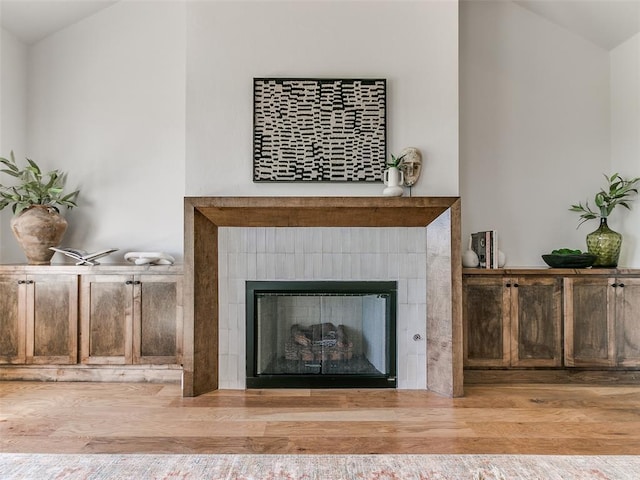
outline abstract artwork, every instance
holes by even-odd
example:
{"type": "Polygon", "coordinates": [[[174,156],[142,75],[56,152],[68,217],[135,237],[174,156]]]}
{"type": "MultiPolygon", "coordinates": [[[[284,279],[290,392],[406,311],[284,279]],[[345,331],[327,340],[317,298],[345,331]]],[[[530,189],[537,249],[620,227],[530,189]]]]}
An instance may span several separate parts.
{"type": "Polygon", "coordinates": [[[254,84],[253,177],[254,182],[381,182],[386,162],[386,79],[316,79],[284,78],[255,78],[254,84]]]}

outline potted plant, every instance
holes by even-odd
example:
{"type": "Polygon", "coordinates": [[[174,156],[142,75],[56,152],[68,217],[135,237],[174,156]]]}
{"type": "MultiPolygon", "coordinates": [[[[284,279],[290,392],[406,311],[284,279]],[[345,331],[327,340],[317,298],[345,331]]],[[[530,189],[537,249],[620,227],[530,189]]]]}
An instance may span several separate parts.
{"type": "Polygon", "coordinates": [[[586,236],[588,252],[597,255],[593,267],[617,267],[622,241],[622,235],[610,229],[607,224],[607,219],[616,206],[620,205],[630,210],[630,203],[638,192],[637,186],[640,181],[640,177],[625,179],[617,173],[610,176],[604,175],[608,185],[595,194],[594,201],[596,209],[592,209],[587,200],[584,205],[580,202],[571,206],[570,210],[580,213],[580,220],[578,227],[588,220],[600,218],[600,225],[598,229],[586,236]]]}
{"type": "Polygon", "coordinates": [[[13,186],[0,184],[0,211],[6,207],[11,206],[14,216],[11,221],[11,228],[29,263],[38,265],[49,264],[54,252],[48,248],[58,246],[67,228],[67,222],[64,217],[60,215],[58,207],[64,206],[70,209],[76,206],[76,200],[79,190],[64,194],[64,187],[66,180],[66,175],[54,170],[43,174],[41,168],[32,160],[27,158],[27,165],[23,168],[18,167],[12,150],[9,159],[0,157],[0,162],[6,167],[0,171],[16,179],[13,186]]]}

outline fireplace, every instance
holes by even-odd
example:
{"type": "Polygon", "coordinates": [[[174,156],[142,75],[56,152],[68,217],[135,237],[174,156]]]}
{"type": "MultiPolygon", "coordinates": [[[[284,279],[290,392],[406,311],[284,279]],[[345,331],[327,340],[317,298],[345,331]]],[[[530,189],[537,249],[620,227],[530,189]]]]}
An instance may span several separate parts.
{"type": "Polygon", "coordinates": [[[223,286],[219,281],[219,227],[225,227],[304,227],[346,227],[350,228],[371,227],[426,227],[426,293],[427,311],[421,313],[426,335],[425,379],[427,389],[448,396],[463,396],[462,339],[462,274],[460,248],[460,199],[455,197],[186,197],[184,202],[185,262],[183,305],[183,369],[182,388],[184,396],[194,396],[219,388],[219,373],[233,368],[219,361],[221,329],[219,311],[219,293],[223,286]]]}
{"type": "Polygon", "coordinates": [[[246,286],[246,388],[302,387],[307,388],[356,387],[396,388],[396,318],[397,282],[373,281],[247,281],[246,286]]]}

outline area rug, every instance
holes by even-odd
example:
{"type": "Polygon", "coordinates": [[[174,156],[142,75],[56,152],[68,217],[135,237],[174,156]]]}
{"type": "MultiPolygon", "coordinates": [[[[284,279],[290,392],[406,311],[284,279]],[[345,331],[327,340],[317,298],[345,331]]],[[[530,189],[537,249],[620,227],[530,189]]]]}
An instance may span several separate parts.
{"type": "Polygon", "coordinates": [[[360,480],[465,480],[535,480],[640,480],[640,456],[549,456],[527,455],[210,455],[200,454],[196,455],[82,454],[0,454],[0,477],[4,480],[56,480],[60,479],[85,480],[201,479],[250,480],[255,479],[284,480],[327,480],[331,479],[360,480]]]}

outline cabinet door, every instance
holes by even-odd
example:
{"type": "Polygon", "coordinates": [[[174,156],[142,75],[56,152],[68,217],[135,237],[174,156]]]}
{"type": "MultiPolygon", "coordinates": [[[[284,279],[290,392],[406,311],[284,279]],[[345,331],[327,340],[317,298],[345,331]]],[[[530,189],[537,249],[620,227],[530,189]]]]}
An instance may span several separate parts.
{"type": "Polygon", "coordinates": [[[0,275],[0,364],[17,364],[26,363],[26,283],[24,275],[9,275],[0,275]]]}
{"type": "Polygon", "coordinates": [[[463,299],[464,341],[464,366],[493,367],[504,367],[509,366],[510,360],[510,299],[509,288],[505,286],[509,280],[501,276],[481,277],[471,276],[464,279],[463,299]]]}
{"type": "Polygon", "coordinates": [[[521,277],[511,281],[511,366],[520,367],[556,367],[562,365],[562,342],[561,338],[562,310],[562,283],[560,279],[553,277],[521,277]]]}
{"type": "Polygon", "coordinates": [[[181,320],[182,316],[182,291],[180,278],[175,275],[140,275],[135,277],[134,286],[134,325],[133,362],[140,364],[176,364],[181,356],[182,336],[181,320]]]}
{"type": "Polygon", "coordinates": [[[34,364],[77,364],[77,332],[78,310],[78,283],[76,275],[47,274],[27,275],[27,307],[29,314],[27,322],[26,362],[34,364]]]}
{"type": "Polygon", "coordinates": [[[580,367],[611,366],[615,365],[615,336],[614,332],[615,302],[616,289],[611,287],[615,280],[603,277],[564,278],[565,365],[580,367]]]}
{"type": "Polygon", "coordinates": [[[626,367],[640,367],[640,278],[619,278],[614,283],[614,287],[616,298],[616,336],[617,364],[626,367]]]}
{"type": "Polygon", "coordinates": [[[101,364],[112,365],[132,363],[133,325],[133,277],[129,275],[103,274],[101,275],[82,275],[81,285],[81,362],[87,364],[101,364]]]}

